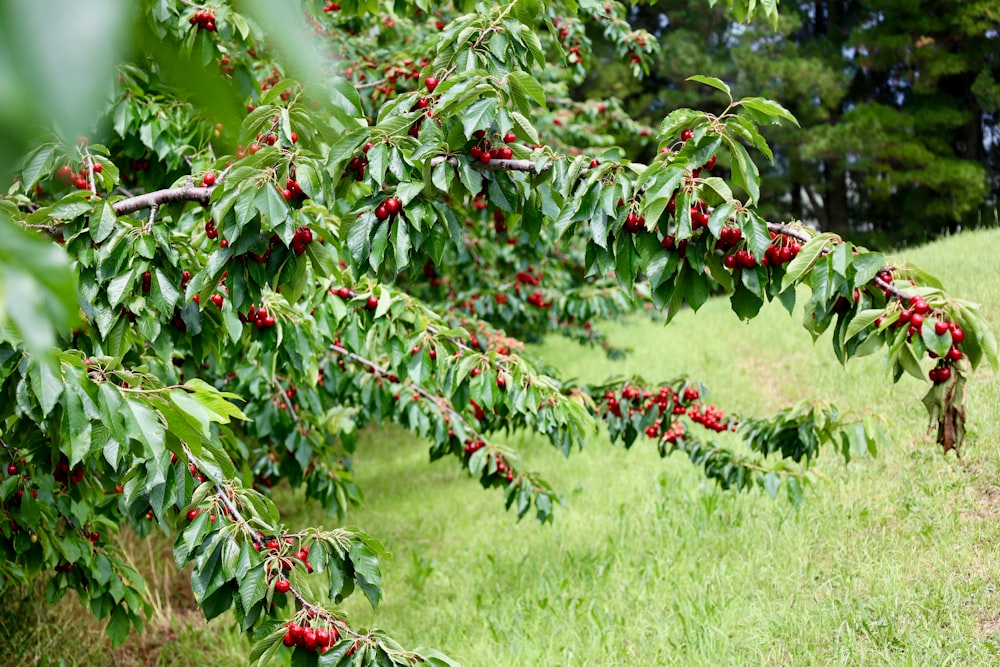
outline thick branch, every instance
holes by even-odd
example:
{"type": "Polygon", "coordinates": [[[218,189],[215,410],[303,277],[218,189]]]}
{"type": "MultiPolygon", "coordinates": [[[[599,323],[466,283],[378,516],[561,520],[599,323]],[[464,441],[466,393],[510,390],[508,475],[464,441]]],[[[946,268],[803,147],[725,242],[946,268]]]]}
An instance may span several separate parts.
{"type": "Polygon", "coordinates": [[[204,205],[208,204],[213,191],[214,187],[185,187],[159,190],[120,201],[113,205],[115,214],[121,216],[163,204],[193,201],[204,205]]]}
{"type": "MultiPolygon", "coordinates": [[[[519,171],[531,173],[537,173],[535,163],[529,160],[512,159],[508,160],[500,159],[492,159],[488,162],[484,163],[477,161],[474,166],[478,169],[486,171],[519,171]]],[[[431,159],[431,167],[435,166],[443,162],[447,162],[454,166],[458,166],[458,161],[455,157],[439,156],[431,159]]],[[[543,169],[543,171],[548,170],[552,163],[550,161],[543,169]]]]}

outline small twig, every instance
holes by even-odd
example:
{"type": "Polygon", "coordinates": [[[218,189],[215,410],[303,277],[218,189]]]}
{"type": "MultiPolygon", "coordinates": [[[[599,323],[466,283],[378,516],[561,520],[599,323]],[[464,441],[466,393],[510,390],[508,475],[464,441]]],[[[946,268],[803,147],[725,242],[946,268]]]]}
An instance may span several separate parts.
{"type": "Polygon", "coordinates": [[[901,301],[905,303],[909,301],[910,297],[901,290],[889,283],[876,276],[875,281],[874,279],[875,284],[883,290],[891,294],[901,301]]]}
{"type": "Polygon", "coordinates": [[[144,233],[150,233],[153,227],[158,210],[160,204],[153,204],[150,208],[150,212],[149,217],[146,223],[143,227],[144,233]]]}
{"type": "Polygon", "coordinates": [[[273,379],[274,384],[278,389],[281,395],[281,400],[288,408],[293,419],[297,424],[301,421],[293,405],[290,397],[285,390],[277,376],[276,375],[273,379]]]}
{"type": "Polygon", "coordinates": [[[767,223],[767,227],[770,232],[790,237],[805,243],[811,240],[813,237],[806,233],[802,229],[783,223],[767,223]]]}
{"type": "Polygon", "coordinates": [[[89,189],[93,195],[97,194],[94,172],[94,162],[92,157],[89,152],[88,148],[84,144],[83,151],[84,162],[87,168],[89,189]]]}
{"type": "MultiPolygon", "coordinates": [[[[408,379],[404,384],[420,395],[431,401],[443,411],[447,412],[460,422],[464,428],[476,438],[487,443],[486,438],[473,427],[469,423],[462,414],[455,409],[445,398],[437,396],[408,379]]],[[[354,353],[339,345],[334,344],[329,348],[332,352],[346,357],[384,376],[392,375],[391,371],[360,355],[354,353]]]]}
{"type": "Polygon", "coordinates": [[[356,84],[355,87],[356,89],[361,90],[376,87],[388,81],[384,78],[375,81],[369,82],[362,84],[356,84]]]}

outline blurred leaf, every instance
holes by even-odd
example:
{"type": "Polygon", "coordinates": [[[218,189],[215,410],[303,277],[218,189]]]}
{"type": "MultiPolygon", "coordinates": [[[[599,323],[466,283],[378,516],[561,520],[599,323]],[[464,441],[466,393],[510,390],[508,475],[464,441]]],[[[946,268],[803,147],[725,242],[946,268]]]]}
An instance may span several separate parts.
{"type": "Polygon", "coordinates": [[[79,309],[76,296],[77,278],[64,252],[53,243],[27,231],[12,222],[0,211],[0,236],[4,241],[0,247],[0,325],[12,322],[28,350],[37,353],[55,346],[56,331],[67,332],[79,322],[79,309]]]}

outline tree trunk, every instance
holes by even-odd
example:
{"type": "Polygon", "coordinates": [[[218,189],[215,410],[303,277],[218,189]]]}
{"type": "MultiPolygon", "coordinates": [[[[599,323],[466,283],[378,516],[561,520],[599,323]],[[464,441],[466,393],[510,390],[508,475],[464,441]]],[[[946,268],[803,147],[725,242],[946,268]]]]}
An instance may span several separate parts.
{"type": "Polygon", "coordinates": [[[843,234],[851,231],[848,201],[847,173],[840,165],[834,165],[829,161],[823,161],[823,173],[825,183],[824,194],[825,231],[831,231],[839,234],[843,234]]]}

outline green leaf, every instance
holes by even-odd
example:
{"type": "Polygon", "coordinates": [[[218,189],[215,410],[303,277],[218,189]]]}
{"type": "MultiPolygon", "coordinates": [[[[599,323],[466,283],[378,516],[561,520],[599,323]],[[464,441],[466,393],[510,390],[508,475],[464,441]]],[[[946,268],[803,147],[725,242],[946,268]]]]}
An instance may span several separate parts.
{"type": "Polygon", "coordinates": [[[117,218],[112,205],[110,202],[105,202],[97,226],[94,225],[94,217],[91,218],[90,231],[90,236],[95,243],[101,243],[107,239],[115,229],[117,218]]]}
{"type": "Polygon", "coordinates": [[[495,116],[496,110],[496,99],[488,98],[484,98],[475,102],[465,109],[461,116],[462,124],[466,138],[470,138],[475,131],[483,129],[488,129],[495,116]]]}
{"type": "Polygon", "coordinates": [[[826,248],[828,241],[836,235],[828,232],[814,237],[804,244],[796,257],[787,265],[782,284],[782,291],[801,280],[806,274],[810,272],[826,248]]]}
{"type": "Polygon", "coordinates": [[[787,120],[799,127],[798,121],[791,112],[777,102],[763,98],[757,97],[750,97],[740,100],[737,104],[741,105],[758,112],[774,120],[782,119],[787,120]]]}
{"type": "Polygon", "coordinates": [[[733,181],[746,192],[752,203],[756,204],[759,199],[759,170],[741,143],[731,139],[727,140],[733,160],[733,181]]]}
{"type": "Polygon", "coordinates": [[[155,412],[144,404],[134,399],[126,398],[122,402],[121,414],[124,416],[126,427],[129,437],[146,446],[146,455],[157,460],[164,450],[165,442],[164,430],[155,412]]]}
{"type": "MultiPolygon", "coordinates": [[[[508,78],[512,91],[517,89],[533,99],[539,107],[544,110],[546,105],[546,98],[544,90],[539,82],[527,72],[520,70],[514,70],[508,74],[508,78]]],[[[529,114],[530,110],[523,112],[529,114]]]]}
{"type": "Polygon", "coordinates": [[[781,479],[779,475],[773,471],[769,471],[764,477],[763,482],[764,488],[769,497],[773,500],[776,498],[780,488],[781,483],[781,479]]]}
{"type": "Polygon", "coordinates": [[[29,377],[32,386],[32,390],[36,397],[42,410],[42,417],[47,416],[57,403],[63,392],[64,387],[58,362],[54,363],[43,358],[33,359],[29,368],[29,377]]]}
{"type": "Polygon", "coordinates": [[[920,380],[926,379],[925,375],[916,356],[911,346],[904,343],[900,348],[897,358],[903,369],[912,376],[920,380]]]}
{"type": "Polygon", "coordinates": [[[63,410],[61,435],[63,440],[61,447],[62,451],[68,456],[71,468],[80,462],[89,451],[91,443],[91,424],[84,408],[84,402],[85,396],[81,387],[74,382],[67,382],[62,401],[63,410]]]}
{"type": "Polygon", "coordinates": [[[767,248],[771,244],[771,240],[766,222],[752,210],[746,212],[742,225],[742,230],[747,242],[748,247],[758,261],[764,258],[767,248]]]}
{"type": "Polygon", "coordinates": [[[724,93],[732,100],[732,95],[729,86],[719,79],[714,77],[710,77],[701,75],[694,75],[689,77],[685,80],[701,83],[724,93]]]}
{"type": "Polygon", "coordinates": [[[845,339],[851,339],[859,332],[872,326],[877,319],[884,314],[884,309],[866,309],[857,314],[851,321],[846,330],[845,339]]]}
{"type": "Polygon", "coordinates": [[[130,622],[128,612],[124,606],[119,605],[114,608],[105,631],[110,640],[113,647],[120,646],[128,637],[130,630],[130,622]]]}

